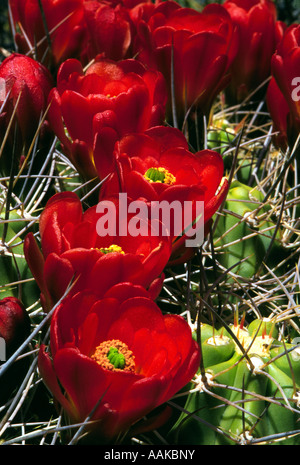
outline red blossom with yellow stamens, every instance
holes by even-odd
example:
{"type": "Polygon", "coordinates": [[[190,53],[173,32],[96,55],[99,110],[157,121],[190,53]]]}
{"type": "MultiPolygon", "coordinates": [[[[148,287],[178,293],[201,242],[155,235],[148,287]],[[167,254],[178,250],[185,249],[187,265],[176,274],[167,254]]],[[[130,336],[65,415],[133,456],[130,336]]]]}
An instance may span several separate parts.
{"type": "MultiPolygon", "coordinates": [[[[158,236],[151,234],[151,226],[145,217],[144,224],[145,232],[136,238],[128,234],[120,235],[117,228],[114,235],[107,234],[101,237],[97,231],[97,224],[102,214],[97,212],[97,206],[90,207],[84,212],[79,198],[75,193],[64,192],[55,195],[49,200],[41,215],[39,225],[41,240],[41,250],[31,232],[27,235],[24,242],[24,251],[26,260],[41,291],[41,298],[45,308],[49,310],[63,295],[73,278],[77,280],[72,290],[72,294],[80,289],[91,290],[101,297],[109,287],[119,282],[132,282],[148,288],[155,296],[160,288],[163,277],[162,273],[171,253],[171,242],[168,235],[158,236]]],[[[130,216],[124,220],[120,219],[118,207],[116,209],[116,217],[111,219],[118,224],[124,221],[130,221],[130,216]]],[[[111,198],[110,202],[118,206],[118,199],[111,198]]]]}
{"type": "MultiPolygon", "coordinates": [[[[190,152],[188,144],[181,131],[170,127],[157,126],[142,133],[125,136],[116,144],[115,155],[116,170],[103,184],[100,194],[100,199],[121,192],[126,192],[131,199],[142,199],[149,204],[157,201],[159,205],[166,201],[170,205],[175,201],[180,202],[183,215],[185,202],[191,202],[192,208],[192,221],[196,221],[196,201],[204,202],[204,215],[201,219],[204,225],[204,233],[209,221],[218,208],[225,197],[228,189],[227,180],[223,177],[224,173],[223,159],[218,153],[211,150],[204,150],[194,153],[190,152]]],[[[183,246],[187,236],[183,234],[179,239],[179,234],[172,227],[172,217],[169,224],[170,236],[173,241],[173,255],[169,264],[178,259],[182,262],[194,254],[194,248],[183,246]]],[[[181,225],[185,225],[184,218],[181,225]]]]}
{"type": "Polygon", "coordinates": [[[163,76],[157,71],[148,70],[138,61],[131,59],[116,62],[99,57],[84,73],[81,63],[74,59],[67,60],[60,67],[57,78],[57,87],[50,93],[49,100],[51,104],[49,112],[49,120],[55,133],[62,143],[64,151],[81,174],[86,178],[92,178],[98,175],[103,178],[113,170],[112,155],[115,142],[128,133],[143,131],[152,126],[163,123],[167,95],[163,76]]]}
{"type": "Polygon", "coordinates": [[[179,315],[163,315],[158,307],[147,295],[145,290],[137,286],[120,283],[107,291],[101,300],[88,292],[81,292],[62,302],[53,315],[51,327],[50,352],[42,345],[39,356],[39,370],[47,386],[72,420],[76,422],[83,421],[91,414],[91,419],[97,421],[91,426],[104,442],[114,439],[120,433],[125,433],[134,424],[158,406],[164,403],[189,382],[198,369],[200,360],[200,352],[198,344],[192,339],[191,331],[186,321],[179,315]]]}

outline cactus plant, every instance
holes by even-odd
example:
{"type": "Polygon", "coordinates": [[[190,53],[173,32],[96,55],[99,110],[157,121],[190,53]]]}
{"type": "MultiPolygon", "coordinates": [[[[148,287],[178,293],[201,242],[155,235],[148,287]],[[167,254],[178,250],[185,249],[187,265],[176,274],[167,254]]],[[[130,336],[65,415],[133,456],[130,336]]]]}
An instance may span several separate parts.
{"type": "MultiPolygon", "coordinates": [[[[210,223],[206,225],[204,242],[187,262],[168,267],[159,278],[155,298],[157,305],[164,314],[180,315],[190,323],[192,336],[201,348],[201,360],[196,375],[167,402],[130,427],[132,434],[118,437],[116,445],[213,445],[274,444],[300,445],[300,386],[299,255],[300,220],[299,146],[291,147],[285,152],[273,144],[273,123],[263,100],[257,100],[255,95],[234,108],[226,104],[225,94],[220,92],[206,117],[189,107],[182,127],[175,127],[186,139],[191,152],[206,149],[217,151],[222,155],[225,169],[224,174],[230,184],[227,198],[210,223]]],[[[65,154],[63,144],[52,136],[39,146],[40,128],[27,153],[21,155],[27,160],[26,169],[19,165],[14,173],[1,173],[0,186],[0,298],[21,298],[30,321],[24,338],[4,360],[0,359],[0,384],[24,360],[26,369],[0,402],[0,444],[26,444],[35,445],[100,443],[99,439],[89,435],[89,418],[72,426],[43,382],[43,374],[38,364],[40,346],[48,353],[50,344],[49,329],[56,305],[46,314],[40,296],[40,290],[25,261],[23,246],[25,235],[31,231],[40,246],[39,217],[52,194],[69,191],[78,193],[84,211],[96,204],[102,180],[94,179],[86,182],[65,154]]],[[[201,11],[209,1],[199,0],[182,0],[180,4],[201,11]]],[[[92,124],[103,124],[103,147],[112,128],[106,128],[106,113],[92,124]]],[[[281,18],[296,18],[295,14],[284,14],[281,0],[279,11],[281,18]]],[[[70,225],[64,229],[64,242],[72,232],[70,225]]],[[[151,367],[164,362],[162,351],[151,367]]],[[[137,14],[142,5],[137,5],[132,19],[148,15],[137,14]]],[[[126,292],[126,285],[114,288],[114,292],[126,292]]],[[[83,128],[78,114],[78,132],[83,128]]],[[[0,140],[0,157],[5,143],[0,140]]],[[[11,52],[1,48],[4,57],[11,52]]],[[[85,231],[83,227],[80,231],[84,240],[85,231]]],[[[30,55],[35,56],[33,43],[30,55]]],[[[110,271],[102,279],[109,279],[110,271]]],[[[70,346],[74,335],[70,333],[70,346]]],[[[137,2],[122,2],[128,5],[137,2]]],[[[167,145],[168,139],[160,142],[167,145]]]]}

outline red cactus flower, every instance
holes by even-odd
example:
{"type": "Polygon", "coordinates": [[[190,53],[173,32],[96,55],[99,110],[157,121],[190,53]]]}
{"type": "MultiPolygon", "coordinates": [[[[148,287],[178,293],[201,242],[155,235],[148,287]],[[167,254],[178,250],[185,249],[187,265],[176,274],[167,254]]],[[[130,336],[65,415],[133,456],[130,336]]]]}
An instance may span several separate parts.
{"type": "Polygon", "coordinates": [[[51,60],[56,67],[68,58],[81,55],[80,54],[86,33],[86,26],[84,18],[83,0],[41,0],[42,11],[38,0],[9,0],[9,5],[11,13],[12,29],[15,33],[15,40],[17,44],[19,52],[26,54],[30,51],[38,60],[50,65],[51,60]]]}
{"type": "MultiPolygon", "coordinates": [[[[171,250],[170,238],[166,235],[161,237],[149,234],[150,222],[145,221],[144,227],[148,233],[135,237],[119,234],[118,230],[112,233],[108,230],[106,235],[100,236],[99,229],[97,225],[101,217],[105,216],[105,211],[97,213],[97,206],[88,208],[83,214],[81,202],[75,193],[65,192],[55,195],[49,200],[40,217],[41,251],[34,237],[31,233],[26,236],[24,244],[25,257],[41,291],[41,299],[47,311],[62,297],[73,277],[77,280],[71,293],[81,289],[90,289],[101,297],[107,288],[119,282],[132,282],[143,286],[156,295],[162,280],[161,274],[170,256],[171,250]]],[[[120,217],[118,208],[115,209],[116,216],[111,219],[117,226],[123,221],[130,221],[130,216],[124,220],[120,217]]],[[[111,203],[116,202],[111,198],[111,203]]]]}
{"type": "Polygon", "coordinates": [[[54,396],[68,414],[72,421],[83,421],[90,415],[95,422],[92,427],[103,442],[116,438],[119,433],[124,433],[135,423],[154,409],[168,400],[189,382],[199,367],[200,355],[198,344],[192,339],[190,328],[184,319],[177,315],[163,315],[155,303],[145,294],[145,290],[125,283],[121,283],[112,288],[100,299],[89,293],[81,292],[61,303],[54,313],[51,324],[50,354],[42,345],[39,356],[39,369],[44,381],[54,396]]]}
{"type": "Polygon", "coordinates": [[[285,31],[282,39],[278,45],[276,52],[272,57],[271,65],[272,67],[272,73],[277,85],[283,96],[289,109],[289,117],[287,130],[288,138],[291,143],[295,142],[296,137],[300,130],[300,61],[300,26],[295,24],[288,27],[285,31]]]}
{"type": "Polygon", "coordinates": [[[269,0],[226,0],[223,5],[229,13],[235,25],[237,25],[239,33],[239,45],[238,52],[231,66],[231,80],[228,88],[226,91],[229,101],[235,103],[240,102],[266,80],[271,75],[271,58],[282,35],[284,26],[281,22],[277,21],[277,14],[276,7],[273,1],[269,0]]]}
{"type": "Polygon", "coordinates": [[[138,53],[137,58],[150,67],[157,69],[163,73],[167,81],[169,93],[169,103],[168,114],[170,119],[172,95],[172,79],[174,84],[175,103],[178,120],[182,123],[185,114],[191,107],[196,105],[207,117],[213,100],[220,91],[224,89],[228,82],[228,69],[237,50],[237,37],[235,28],[227,11],[223,6],[216,4],[207,5],[201,13],[193,9],[181,7],[178,3],[171,1],[166,1],[157,4],[151,9],[147,3],[144,7],[139,5],[131,12],[132,18],[136,21],[137,31],[134,49],[138,53]]]}
{"type": "Polygon", "coordinates": [[[52,78],[48,70],[38,62],[26,56],[15,53],[13,53],[0,64],[0,105],[1,109],[0,120],[0,133],[2,142],[6,136],[5,153],[10,161],[12,157],[13,147],[19,157],[29,148],[45,114],[47,107],[47,99],[50,91],[53,86],[52,78]],[[10,126],[9,135],[6,134],[10,126]]]}
{"type": "Polygon", "coordinates": [[[80,172],[87,178],[106,176],[112,170],[112,151],[116,140],[128,133],[146,130],[150,126],[162,123],[166,100],[165,82],[161,74],[155,71],[147,70],[137,60],[125,60],[117,63],[99,57],[84,74],[80,61],[69,59],[60,68],[57,79],[57,86],[50,94],[49,99],[52,103],[49,113],[49,119],[54,131],[62,143],[67,154],[80,172]],[[95,138],[97,138],[95,153],[94,148],[95,138]],[[99,172],[95,167],[97,163],[99,172]]]}
{"type": "MultiPolygon", "coordinates": [[[[186,139],[180,131],[174,128],[159,126],[150,129],[141,134],[132,134],[124,137],[116,144],[115,157],[117,169],[103,184],[100,194],[100,199],[120,192],[126,192],[131,199],[143,199],[152,206],[156,201],[158,206],[166,202],[170,206],[174,202],[179,202],[177,215],[167,225],[162,215],[160,219],[168,229],[173,242],[173,254],[178,254],[187,238],[187,234],[180,235],[188,225],[184,219],[185,209],[185,202],[191,202],[187,205],[192,210],[186,213],[186,218],[193,222],[197,220],[197,201],[204,202],[204,217],[202,216],[199,223],[206,225],[225,197],[228,187],[227,180],[223,178],[224,169],[222,157],[216,152],[209,150],[204,150],[194,154],[190,152],[186,139]],[[180,223],[183,227],[179,234],[179,227],[174,228],[175,222],[181,213],[180,223]]],[[[190,250],[183,248],[185,255],[180,259],[185,260],[187,256],[194,253],[194,248],[190,246],[190,250]]],[[[194,231],[198,228],[193,225],[194,231]]]]}

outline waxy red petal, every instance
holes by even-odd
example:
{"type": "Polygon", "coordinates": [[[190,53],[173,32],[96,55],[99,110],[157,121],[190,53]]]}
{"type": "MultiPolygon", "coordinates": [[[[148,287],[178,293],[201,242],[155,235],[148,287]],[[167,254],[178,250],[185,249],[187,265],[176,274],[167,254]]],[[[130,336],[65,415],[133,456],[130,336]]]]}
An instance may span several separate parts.
{"type": "Polygon", "coordinates": [[[71,263],[67,260],[62,258],[58,255],[54,253],[50,253],[45,261],[44,271],[44,277],[47,289],[52,298],[54,302],[57,302],[64,294],[71,282],[75,274],[74,270],[71,263]]]}
{"type": "Polygon", "coordinates": [[[67,222],[72,222],[76,224],[78,222],[82,219],[82,208],[81,203],[78,197],[75,193],[69,192],[62,192],[55,195],[49,199],[46,206],[41,215],[39,224],[40,230],[40,234],[43,235],[45,231],[53,220],[53,216],[55,216],[58,225],[61,229],[67,222]],[[66,211],[68,211],[68,215],[66,215],[66,211]]]}
{"type": "Polygon", "coordinates": [[[46,346],[42,345],[40,348],[38,358],[38,365],[39,371],[42,377],[45,381],[48,388],[67,413],[69,414],[71,418],[76,419],[77,413],[73,406],[66,398],[62,392],[58,382],[56,373],[54,369],[52,361],[49,355],[46,351],[46,346]]]}

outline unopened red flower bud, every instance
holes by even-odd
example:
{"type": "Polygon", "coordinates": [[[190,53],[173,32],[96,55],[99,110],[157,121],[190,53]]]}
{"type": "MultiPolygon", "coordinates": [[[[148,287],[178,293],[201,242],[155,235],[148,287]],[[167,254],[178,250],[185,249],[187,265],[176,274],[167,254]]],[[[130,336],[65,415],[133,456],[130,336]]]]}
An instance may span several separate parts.
{"type": "Polygon", "coordinates": [[[9,360],[10,358],[27,338],[30,333],[30,318],[24,306],[20,300],[14,297],[7,297],[0,300],[0,405],[6,402],[14,392],[20,385],[28,369],[29,363],[29,358],[25,357],[20,359],[13,360],[3,373],[1,370],[1,365],[9,360]]]}
{"type": "Polygon", "coordinates": [[[113,170],[113,152],[115,142],[125,135],[131,133],[142,132],[151,127],[161,124],[164,119],[167,96],[164,77],[160,72],[149,69],[137,61],[132,59],[123,60],[118,62],[98,56],[94,63],[84,70],[81,63],[77,60],[71,59],[64,62],[59,69],[57,76],[57,86],[49,93],[49,122],[52,129],[60,141],[64,152],[84,178],[91,179],[98,176],[103,179],[113,170]]]}
{"type": "Polygon", "coordinates": [[[6,140],[4,147],[4,152],[1,157],[1,165],[7,167],[6,171],[10,170],[10,160],[14,150],[16,155],[19,159],[23,151],[28,150],[46,112],[48,95],[53,85],[52,77],[49,72],[43,65],[29,57],[15,53],[13,53],[1,63],[0,68],[0,137],[1,141],[6,140]]]}
{"type": "Polygon", "coordinates": [[[123,282],[111,287],[100,299],[91,293],[79,292],[73,297],[69,296],[59,305],[54,313],[51,322],[49,351],[41,344],[38,360],[39,372],[47,387],[72,421],[82,421],[92,412],[93,425],[91,429],[98,442],[109,443],[125,431],[130,437],[133,433],[131,426],[171,398],[191,380],[199,367],[200,353],[198,344],[194,341],[188,324],[180,315],[164,315],[154,301],[145,295],[145,290],[138,286],[123,282]],[[71,333],[73,337],[72,343],[70,339],[71,333]]]}

